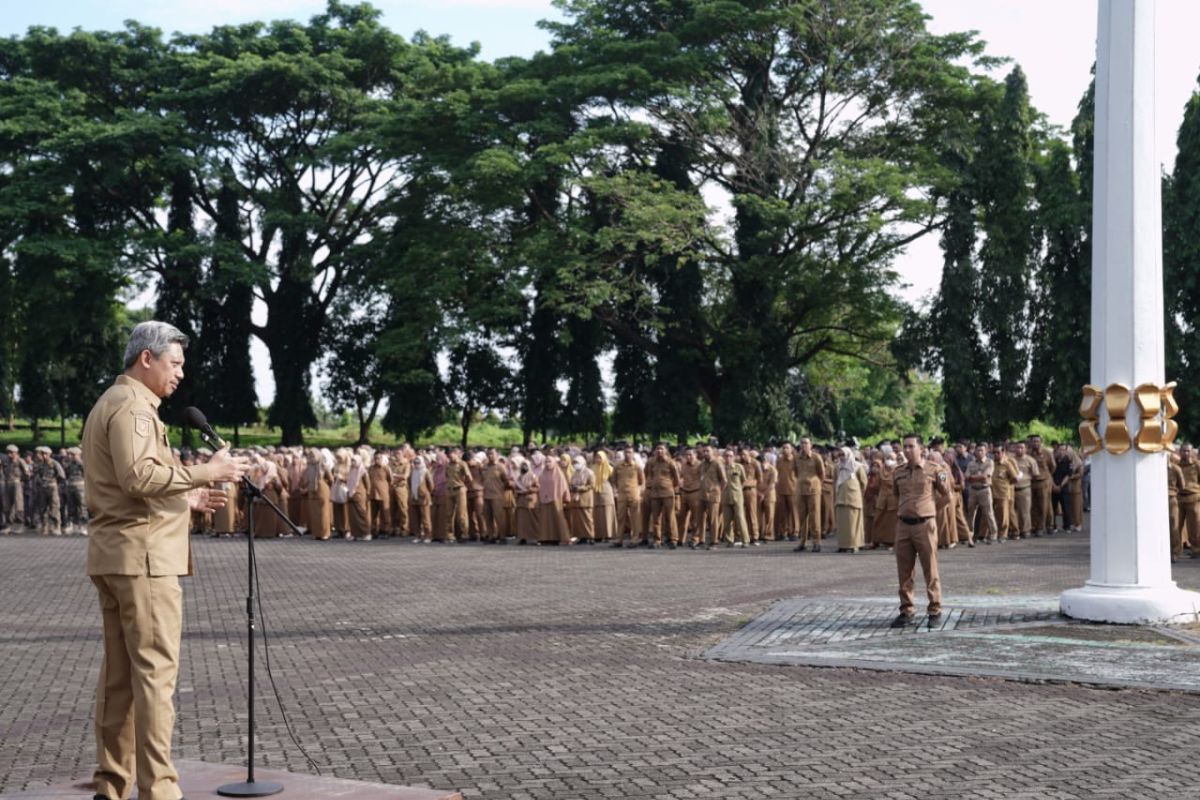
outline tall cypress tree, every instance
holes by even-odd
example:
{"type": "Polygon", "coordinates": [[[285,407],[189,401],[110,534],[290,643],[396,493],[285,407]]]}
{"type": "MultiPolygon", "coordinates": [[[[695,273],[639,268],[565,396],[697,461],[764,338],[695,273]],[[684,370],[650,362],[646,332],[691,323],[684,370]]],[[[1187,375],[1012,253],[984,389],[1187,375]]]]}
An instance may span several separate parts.
{"type": "Polygon", "coordinates": [[[1079,201],[1078,176],[1071,162],[1070,147],[1065,142],[1052,141],[1043,164],[1038,165],[1035,191],[1038,205],[1036,232],[1042,243],[1042,257],[1038,266],[1033,318],[1034,330],[1031,349],[1031,367],[1026,392],[1028,417],[1045,417],[1054,424],[1069,425],[1078,419],[1079,389],[1088,380],[1090,347],[1090,271],[1082,259],[1084,219],[1079,201]]]}
{"type": "Polygon", "coordinates": [[[1180,384],[1176,394],[1181,407],[1178,419],[1183,435],[1190,438],[1200,435],[1200,393],[1196,388],[1200,377],[1200,244],[1197,233],[1200,229],[1200,92],[1194,91],[1187,104],[1177,136],[1177,155],[1173,171],[1164,183],[1164,248],[1163,259],[1167,321],[1167,376],[1180,384]]]}
{"type": "Polygon", "coordinates": [[[981,324],[999,384],[990,397],[989,416],[1003,431],[1014,419],[1014,401],[1022,398],[1028,362],[1029,312],[1029,290],[1035,256],[1035,240],[1033,232],[1031,157],[1031,113],[1025,76],[1018,65],[1005,79],[1003,97],[982,125],[979,152],[974,169],[976,194],[982,210],[982,227],[986,238],[980,249],[981,324]]]}

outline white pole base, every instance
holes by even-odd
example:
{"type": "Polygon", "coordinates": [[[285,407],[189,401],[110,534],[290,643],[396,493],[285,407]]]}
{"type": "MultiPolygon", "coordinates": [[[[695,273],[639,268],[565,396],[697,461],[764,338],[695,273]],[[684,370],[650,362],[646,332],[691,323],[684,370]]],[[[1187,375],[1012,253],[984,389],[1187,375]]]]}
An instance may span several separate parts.
{"type": "Polygon", "coordinates": [[[1200,622],[1200,593],[1180,589],[1173,581],[1168,584],[1157,586],[1087,584],[1083,587],[1063,592],[1060,598],[1060,610],[1064,616],[1088,621],[1121,624],[1151,624],[1200,622]]]}

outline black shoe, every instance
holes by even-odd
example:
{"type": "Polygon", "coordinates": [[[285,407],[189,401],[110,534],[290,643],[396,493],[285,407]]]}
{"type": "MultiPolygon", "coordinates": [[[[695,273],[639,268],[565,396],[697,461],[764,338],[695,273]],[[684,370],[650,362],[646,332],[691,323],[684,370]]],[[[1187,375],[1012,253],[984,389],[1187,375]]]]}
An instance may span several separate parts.
{"type": "Polygon", "coordinates": [[[645,546],[649,549],[659,549],[660,545],[655,542],[648,542],[645,546]]]}
{"type": "Polygon", "coordinates": [[[890,627],[894,629],[904,628],[911,624],[912,620],[912,615],[906,614],[900,614],[891,622],[890,627]]]}
{"type": "Polygon", "coordinates": [[[792,535],[790,535],[786,537],[788,541],[797,541],[798,536],[792,535]]]}
{"type": "Polygon", "coordinates": [[[696,543],[693,541],[688,543],[688,545],[687,545],[689,549],[695,550],[697,547],[696,543]]]}
{"type": "Polygon", "coordinates": [[[623,547],[623,543],[618,541],[610,544],[610,548],[618,548],[618,549],[623,547]]]}
{"type": "Polygon", "coordinates": [[[821,552],[821,546],[819,543],[815,543],[812,549],[812,552],[817,553],[821,552]]]}
{"type": "Polygon", "coordinates": [[[804,544],[801,544],[793,548],[793,552],[804,552],[806,548],[804,544]]]}
{"type": "Polygon", "coordinates": [[[927,620],[928,626],[932,628],[940,625],[942,619],[942,615],[940,611],[936,613],[928,615],[927,620]]]}
{"type": "Polygon", "coordinates": [[[705,550],[709,551],[713,550],[715,547],[715,545],[710,543],[705,546],[705,550]]]}
{"type": "Polygon", "coordinates": [[[666,545],[668,549],[673,550],[677,548],[677,544],[674,542],[670,542],[666,545]]]}

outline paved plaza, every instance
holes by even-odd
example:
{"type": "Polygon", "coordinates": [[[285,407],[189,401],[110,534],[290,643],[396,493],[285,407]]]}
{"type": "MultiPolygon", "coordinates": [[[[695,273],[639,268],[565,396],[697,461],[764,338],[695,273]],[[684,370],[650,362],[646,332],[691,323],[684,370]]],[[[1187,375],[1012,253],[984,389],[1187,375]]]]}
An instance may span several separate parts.
{"type": "MultiPolygon", "coordinates": [[[[410,540],[316,542],[292,539],[261,542],[258,549],[274,678],[296,737],[326,776],[460,791],[468,798],[1038,798],[1200,798],[1200,694],[965,677],[715,660],[705,656],[783,602],[809,607],[875,609],[883,625],[894,615],[895,559],[884,552],[795,554],[786,542],[751,550],[667,551],[412,544],[410,540]]],[[[0,536],[0,793],[33,788],[90,773],[94,756],[90,717],[101,642],[94,590],[83,573],[85,539],[0,536]]],[[[178,701],[177,758],[238,764],[244,753],[245,542],[194,538],[195,577],[185,580],[185,629],[178,701]]],[[[964,597],[1042,608],[1064,588],[1081,585],[1087,574],[1086,534],[941,552],[947,607],[964,597]]],[[[290,741],[260,658],[259,763],[265,767],[311,773],[303,753],[290,741]]],[[[1200,589],[1200,560],[1184,560],[1175,571],[1181,587],[1200,589]]]]}

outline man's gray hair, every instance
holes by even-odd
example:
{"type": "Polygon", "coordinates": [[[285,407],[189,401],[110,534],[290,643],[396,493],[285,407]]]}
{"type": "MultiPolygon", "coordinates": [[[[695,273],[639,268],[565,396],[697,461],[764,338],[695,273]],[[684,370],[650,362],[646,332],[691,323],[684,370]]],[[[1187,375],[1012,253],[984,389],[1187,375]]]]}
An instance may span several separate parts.
{"type": "Polygon", "coordinates": [[[189,338],[173,325],[159,321],[147,321],[138,324],[133,330],[124,353],[124,366],[127,370],[135,363],[143,351],[149,350],[155,358],[159,357],[173,344],[179,344],[182,349],[187,349],[189,338]]]}

